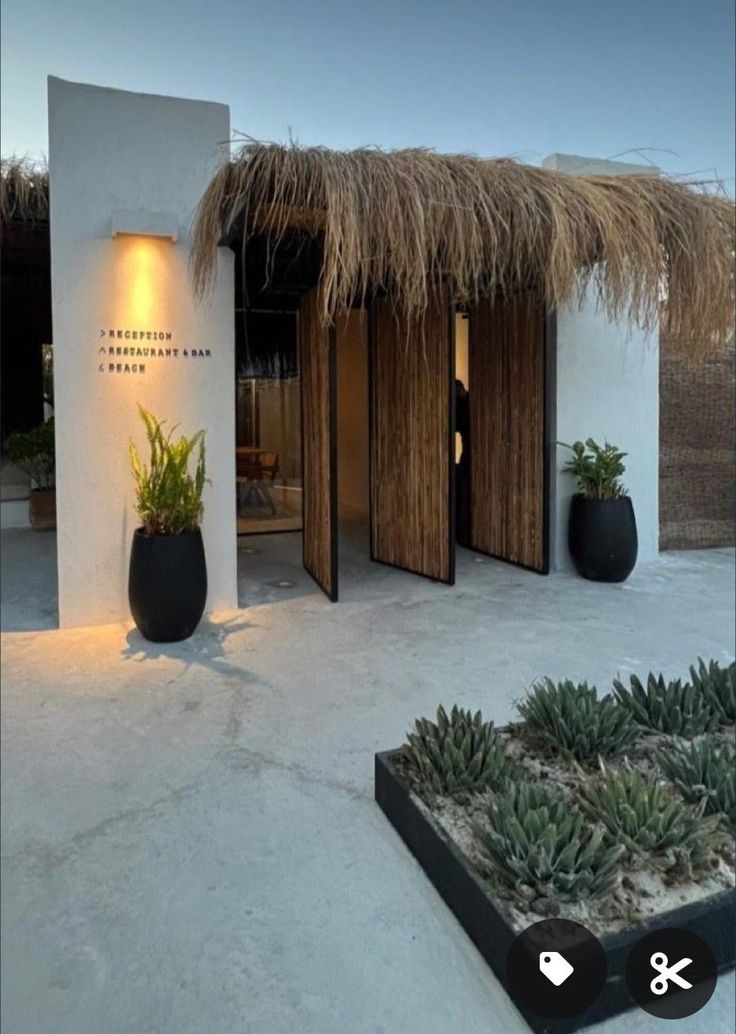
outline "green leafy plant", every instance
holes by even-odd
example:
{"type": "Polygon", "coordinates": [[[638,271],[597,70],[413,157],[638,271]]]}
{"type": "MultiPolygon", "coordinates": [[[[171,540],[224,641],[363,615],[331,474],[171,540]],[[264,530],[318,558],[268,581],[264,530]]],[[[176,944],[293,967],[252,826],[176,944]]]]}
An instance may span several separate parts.
{"type": "Polygon", "coordinates": [[[4,447],[4,451],[9,460],[30,477],[34,487],[43,490],[52,489],[55,484],[55,443],[54,422],[52,418],[28,432],[15,432],[7,437],[4,447]]]}
{"type": "Polygon", "coordinates": [[[661,771],[674,785],[686,801],[695,804],[704,801],[703,807],[706,814],[719,815],[722,825],[736,830],[736,752],[724,746],[719,748],[708,736],[688,743],[674,741],[656,754],[656,760],[661,771]]]}
{"type": "Polygon", "coordinates": [[[621,706],[609,695],[599,699],[595,686],[589,687],[586,682],[577,685],[568,680],[556,684],[547,678],[533,686],[527,698],[519,703],[518,708],[523,720],[518,732],[527,740],[552,754],[582,762],[595,761],[599,756],[606,758],[621,754],[633,743],[637,735],[637,727],[629,711],[621,706]]]}
{"type": "Polygon", "coordinates": [[[697,666],[690,666],[691,680],[696,693],[700,694],[708,706],[717,717],[721,725],[736,725],[736,661],[722,668],[716,660],[710,660],[707,666],[700,657],[697,666]]]}
{"type": "Polygon", "coordinates": [[[704,815],[704,803],[692,808],[672,795],[662,783],[648,779],[638,771],[626,768],[615,771],[608,769],[602,761],[600,777],[582,786],[579,807],[591,819],[604,825],[608,843],[624,844],[629,855],[638,860],[644,858],[666,869],[679,868],[687,871],[705,865],[718,839],[718,818],[704,815]]]}
{"type": "Polygon", "coordinates": [[[174,427],[165,435],[163,428],[165,421],[160,421],[139,405],[139,411],[145,426],[150,452],[150,465],[143,464],[133,441],[130,442],[130,458],[136,485],[137,510],[144,530],[150,535],[174,535],[194,531],[199,527],[203,511],[202,494],[206,481],[204,431],[199,431],[190,438],[183,436],[173,441],[174,427]],[[190,473],[189,467],[192,456],[195,460],[194,474],[190,473]]]}
{"type": "Polygon", "coordinates": [[[718,727],[719,719],[705,693],[690,683],[683,683],[679,680],[666,682],[663,676],[650,673],[645,688],[637,676],[630,676],[630,689],[626,688],[620,680],[614,680],[614,693],[621,706],[628,710],[638,724],[649,729],[667,734],[691,737],[718,727]]]}
{"type": "Polygon", "coordinates": [[[616,499],[625,496],[627,492],[620,480],[625,470],[623,459],[627,454],[607,442],[601,447],[591,437],[584,442],[576,441],[571,445],[562,442],[558,443],[572,452],[572,456],[564,465],[563,470],[573,474],[577,479],[578,490],[585,498],[600,500],[616,499]]]}
{"type": "Polygon", "coordinates": [[[473,716],[470,711],[454,706],[449,716],[441,704],[437,711],[437,722],[422,717],[416,721],[414,729],[407,734],[407,742],[402,749],[404,760],[417,785],[424,790],[461,799],[500,784],[513,770],[513,764],[506,751],[503,741],[490,722],[483,721],[480,710],[473,716]]]}
{"type": "Polygon", "coordinates": [[[497,880],[504,889],[529,901],[539,898],[550,900],[591,898],[609,893],[615,888],[618,878],[618,862],[625,850],[623,845],[606,843],[602,825],[592,826],[585,816],[558,793],[542,783],[521,782],[508,784],[502,791],[491,796],[484,822],[475,824],[473,831],[484,865],[485,874],[497,880]]]}

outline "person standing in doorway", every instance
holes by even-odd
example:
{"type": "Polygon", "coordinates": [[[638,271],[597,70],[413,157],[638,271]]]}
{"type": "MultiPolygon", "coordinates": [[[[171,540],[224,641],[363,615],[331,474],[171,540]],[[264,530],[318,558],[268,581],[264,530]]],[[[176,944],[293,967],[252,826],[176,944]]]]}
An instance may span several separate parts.
{"type": "Polygon", "coordinates": [[[461,380],[455,379],[455,413],[456,431],[461,440],[461,456],[455,467],[456,517],[456,540],[460,546],[470,547],[470,425],[469,392],[461,380]]]}

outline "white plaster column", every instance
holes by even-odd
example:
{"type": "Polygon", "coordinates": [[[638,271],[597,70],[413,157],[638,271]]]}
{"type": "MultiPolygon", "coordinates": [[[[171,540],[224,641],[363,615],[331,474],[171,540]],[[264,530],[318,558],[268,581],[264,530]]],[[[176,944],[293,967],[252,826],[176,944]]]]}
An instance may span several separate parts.
{"type": "MultiPolygon", "coordinates": [[[[593,300],[587,297],[581,309],[574,303],[557,312],[556,413],[555,440],[567,442],[592,437],[601,444],[607,440],[627,452],[624,481],[635,508],[639,540],[639,561],[655,559],[659,548],[659,333],[646,334],[624,321],[610,321],[593,300]]],[[[563,569],[573,566],[567,546],[568,513],[576,481],[560,470],[569,454],[557,447],[552,481],[551,516],[551,566],[563,569]]],[[[572,174],[659,175],[654,167],[584,158],[572,155],[553,155],[544,160],[543,166],[572,174]]]]}
{"type": "Polygon", "coordinates": [[[220,249],[216,289],[200,304],[194,304],[189,273],[189,227],[193,211],[219,161],[228,153],[229,111],[226,105],[131,93],[48,78],[52,291],[57,469],[59,604],[61,627],[110,622],[128,617],[127,576],[131,537],[137,524],[127,444],[132,437],[146,456],[145,436],[137,408],[139,403],[188,435],[206,429],[207,471],[212,484],[205,489],[204,537],[209,579],[208,611],[237,605],[236,575],[233,264],[231,252],[220,249]],[[127,230],[167,232],[174,226],[177,240],[126,233],[112,238],[113,217],[123,211],[127,230]]]}

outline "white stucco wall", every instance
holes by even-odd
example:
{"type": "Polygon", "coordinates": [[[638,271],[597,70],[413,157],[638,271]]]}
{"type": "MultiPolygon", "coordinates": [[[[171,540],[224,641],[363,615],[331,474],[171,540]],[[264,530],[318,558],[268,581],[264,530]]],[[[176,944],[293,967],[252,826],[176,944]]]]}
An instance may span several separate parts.
{"type": "MultiPolygon", "coordinates": [[[[566,442],[592,437],[599,442],[607,440],[627,452],[624,481],[634,504],[639,540],[639,560],[651,560],[657,555],[659,536],[659,333],[647,335],[623,321],[611,322],[599,311],[591,293],[581,308],[573,304],[557,312],[556,425],[554,439],[566,442]]],[[[561,569],[572,566],[567,545],[567,531],[570,500],[575,488],[574,477],[560,472],[568,453],[559,447],[555,452],[555,468],[552,479],[551,534],[551,566],[561,569]]],[[[543,166],[571,174],[659,175],[657,168],[555,153],[544,160],[543,166]]]]}
{"type": "MultiPolygon", "coordinates": [[[[658,386],[659,380],[658,336],[647,336],[623,323],[607,321],[592,302],[587,301],[581,311],[571,305],[557,314],[556,440],[567,442],[592,437],[601,444],[607,440],[627,452],[624,480],[635,509],[639,541],[639,560],[652,559],[658,552],[659,519],[658,514],[659,424],[658,386]]],[[[567,544],[567,529],[570,500],[575,488],[575,478],[560,471],[569,454],[566,449],[556,448],[555,524],[552,541],[553,565],[559,569],[571,566],[567,544]]]]}
{"type": "Polygon", "coordinates": [[[237,605],[236,579],[233,278],[231,253],[221,248],[216,289],[198,306],[193,300],[188,268],[188,232],[191,215],[229,140],[229,109],[225,105],[138,94],[67,82],[51,77],[48,84],[53,336],[56,418],[59,602],[61,627],[108,622],[128,617],[127,576],[131,536],[137,524],[128,453],[129,438],[144,446],[138,403],[190,434],[202,427],[207,431],[207,468],[212,484],[205,489],[204,537],[209,579],[208,611],[237,605]],[[154,237],[111,236],[111,220],[116,209],[170,215],[178,226],[177,242],[154,237]],[[109,348],[171,348],[169,357],[110,355],[109,348]],[[145,365],[145,372],[133,372],[133,364],[145,365]],[[161,331],[162,341],[147,339],[161,331]]]}

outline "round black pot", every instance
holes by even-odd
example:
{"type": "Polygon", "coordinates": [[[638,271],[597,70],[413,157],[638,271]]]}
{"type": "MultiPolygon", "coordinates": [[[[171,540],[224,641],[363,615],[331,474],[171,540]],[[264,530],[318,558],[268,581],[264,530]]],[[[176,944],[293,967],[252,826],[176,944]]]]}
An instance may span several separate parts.
{"type": "Polygon", "coordinates": [[[638,549],[638,540],[635,516],[630,497],[607,500],[591,499],[578,494],[572,496],[569,525],[569,549],[578,573],[587,579],[611,583],[624,581],[635,567],[638,549]]]}
{"type": "Polygon", "coordinates": [[[154,642],[176,642],[187,638],[193,633],[203,615],[207,593],[207,573],[201,530],[178,535],[166,536],[149,535],[140,527],[134,532],[130,560],[128,594],[131,613],[140,632],[147,639],[154,642]]]}

